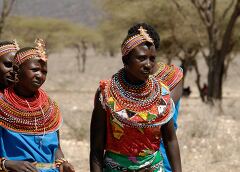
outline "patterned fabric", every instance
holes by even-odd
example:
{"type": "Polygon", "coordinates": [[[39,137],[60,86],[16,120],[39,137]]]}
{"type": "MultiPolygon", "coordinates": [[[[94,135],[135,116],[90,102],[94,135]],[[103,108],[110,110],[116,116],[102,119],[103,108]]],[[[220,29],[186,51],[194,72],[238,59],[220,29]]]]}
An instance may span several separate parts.
{"type": "Polygon", "coordinates": [[[101,102],[107,113],[107,141],[105,150],[112,153],[129,158],[134,157],[140,157],[144,159],[150,156],[153,156],[159,149],[161,134],[161,125],[165,124],[171,119],[175,111],[173,102],[170,96],[170,92],[166,86],[160,82],[157,81],[154,77],[150,77],[150,81],[145,82],[148,84],[140,86],[142,88],[133,88],[124,81],[121,77],[120,70],[117,74],[113,75],[112,79],[100,81],[101,97],[101,102]],[[142,104],[141,108],[137,109],[134,103],[137,105],[142,104]],[[160,93],[158,98],[154,98],[154,95],[160,93]],[[137,90],[142,90],[142,92],[137,92],[137,90]],[[147,85],[150,87],[144,89],[147,85]],[[156,92],[157,89],[160,92],[156,92]]]}
{"type": "Polygon", "coordinates": [[[162,63],[158,63],[158,71],[152,76],[154,76],[159,80],[169,87],[170,91],[174,89],[176,85],[180,82],[183,76],[183,72],[181,68],[177,66],[173,65],[169,65],[162,63]]]}
{"type": "Polygon", "coordinates": [[[112,152],[106,152],[105,157],[105,165],[104,172],[122,172],[127,171],[125,172],[132,170],[132,171],[141,169],[141,170],[145,169],[144,170],[155,172],[164,172],[163,167],[163,160],[161,155],[159,151],[156,152],[150,155],[148,155],[144,157],[128,157],[120,154],[116,154],[112,152]]]}

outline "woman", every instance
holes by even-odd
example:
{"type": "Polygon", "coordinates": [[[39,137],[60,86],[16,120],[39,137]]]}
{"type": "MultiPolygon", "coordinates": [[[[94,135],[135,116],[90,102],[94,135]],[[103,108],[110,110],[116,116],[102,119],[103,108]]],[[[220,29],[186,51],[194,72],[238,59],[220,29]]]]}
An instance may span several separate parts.
{"type": "MultiPolygon", "coordinates": [[[[158,62],[155,66],[153,72],[153,76],[158,80],[159,80],[167,86],[168,86],[172,96],[177,95],[178,99],[177,103],[175,105],[175,112],[173,116],[174,124],[174,128],[177,129],[177,124],[178,112],[180,104],[180,99],[182,92],[183,87],[182,84],[183,72],[181,68],[175,65],[168,65],[164,63],[160,62],[158,62]]],[[[159,35],[153,27],[145,23],[137,23],[128,30],[128,33],[131,34],[137,31],[139,27],[143,27],[148,33],[152,39],[153,39],[156,50],[159,50],[160,46],[160,37],[159,35]]],[[[164,147],[163,141],[161,141],[160,149],[163,157],[163,161],[165,170],[165,172],[170,172],[172,171],[169,163],[167,158],[166,151],[164,147]]]]}
{"type": "Polygon", "coordinates": [[[47,57],[45,53],[45,49],[44,42],[38,38],[36,48],[32,48],[32,47],[20,49],[16,54],[13,61],[15,76],[15,86],[6,88],[0,98],[0,171],[33,172],[41,171],[42,172],[54,172],[59,171],[70,172],[74,172],[73,168],[63,157],[63,155],[59,146],[59,128],[62,122],[62,117],[58,107],[54,101],[40,88],[46,79],[47,71],[47,57]]]}
{"type": "Polygon", "coordinates": [[[14,82],[12,72],[12,62],[15,54],[19,49],[18,45],[16,41],[3,41],[5,42],[0,42],[0,92],[4,92],[3,91],[6,87],[10,85],[14,82]]]}
{"type": "Polygon", "coordinates": [[[105,171],[115,172],[120,171],[164,171],[162,157],[159,151],[160,139],[162,137],[167,149],[168,155],[173,171],[177,172],[181,172],[181,166],[179,149],[176,135],[174,128],[172,117],[174,113],[174,102],[178,101],[175,95],[171,98],[169,89],[154,77],[149,75],[153,72],[156,62],[156,51],[154,42],[143,27],[139,27],[137,33],[128,34],[122,45],[122,59],[125,67],[118,72],[109,80],[101,81],[95,97],[95,103],[92,115],[91,127],[90,160],[90,167],[92,172],[105,171]]]}

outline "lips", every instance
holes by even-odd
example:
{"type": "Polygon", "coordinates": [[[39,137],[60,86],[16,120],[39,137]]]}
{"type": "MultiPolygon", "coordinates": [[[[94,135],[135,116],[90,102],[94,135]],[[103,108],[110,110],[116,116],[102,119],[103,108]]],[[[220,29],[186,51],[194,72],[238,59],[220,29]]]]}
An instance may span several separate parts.
{"type": "Polygon", "coordinates": [[[143,71],[142,73],[145,75],[150,75],[150,71],[143,71]]]}
{"type": "Polygon", "coordinates": [[[41,81],[33,81],[33,85],[39,87],[43,84],[42,83],[41,81]]]}

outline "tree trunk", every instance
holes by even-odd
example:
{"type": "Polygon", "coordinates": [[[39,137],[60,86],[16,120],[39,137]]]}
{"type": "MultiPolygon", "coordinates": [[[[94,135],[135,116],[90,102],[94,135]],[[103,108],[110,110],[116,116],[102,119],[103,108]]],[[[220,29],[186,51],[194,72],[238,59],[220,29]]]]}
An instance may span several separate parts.
{"type": "Polygon", "coordinates": [[[213,103],[213,100],[221,100],[222,98],[222,86],[223,82],[224,66],[224,61],[223,63],[220,59],[221,54],[220,51],[217,51],[217,52],[213,54],[212,58],[209,59],[209,64],[208,81],[208,100],[213,103]]]}
{"type": "Polygon", "coordinates": [[[200,96],[200,97],[203,103],[204,102],[205,102],[204,96],[200,83],[201,83],[200,80],[201,76],[199,71],[196,59],[194,59],[193,64],[193,66],[195,70],[197,77],[196,82],[195,80],[200,96]]]}

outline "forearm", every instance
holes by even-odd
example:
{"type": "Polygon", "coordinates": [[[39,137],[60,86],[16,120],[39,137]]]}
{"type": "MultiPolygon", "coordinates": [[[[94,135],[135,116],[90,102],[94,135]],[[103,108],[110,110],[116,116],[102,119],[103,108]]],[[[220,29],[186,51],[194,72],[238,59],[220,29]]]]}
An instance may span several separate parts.
{"type": "Polygon", "coordinates": [[[173,172],[182,172],[181,164],[181,160],[180,155],[179,147],[177,139],[173,139],[175,140],[167,141],[169,140],[165,141],[164,140],[164,145],[167,153],[168,159],[169,161],[173,172]]]}
{"type": "Polygon", "coordinates": [[[95,152],[91,150],[90,153],[90,171],[93,172],[102,172],[103,170],[103,156],[98,156],[100,155],[95,152]]]}
{"type": "Polygon", "coordinates": [[[58,142],[58,147],[55,153],[55,160],[62,158],[64,158],[64,155],[61,148],[60,141],[60,132],[58,129],[57,133],[58,139],[59,144],[58,142]]]}
{"type": "Polygon", "coordinates": [[[64,155],[61,149],[60,144],[58,148],[56,151],[55,156],[55,160],[62,158],[64,158],[64,155]]]}

